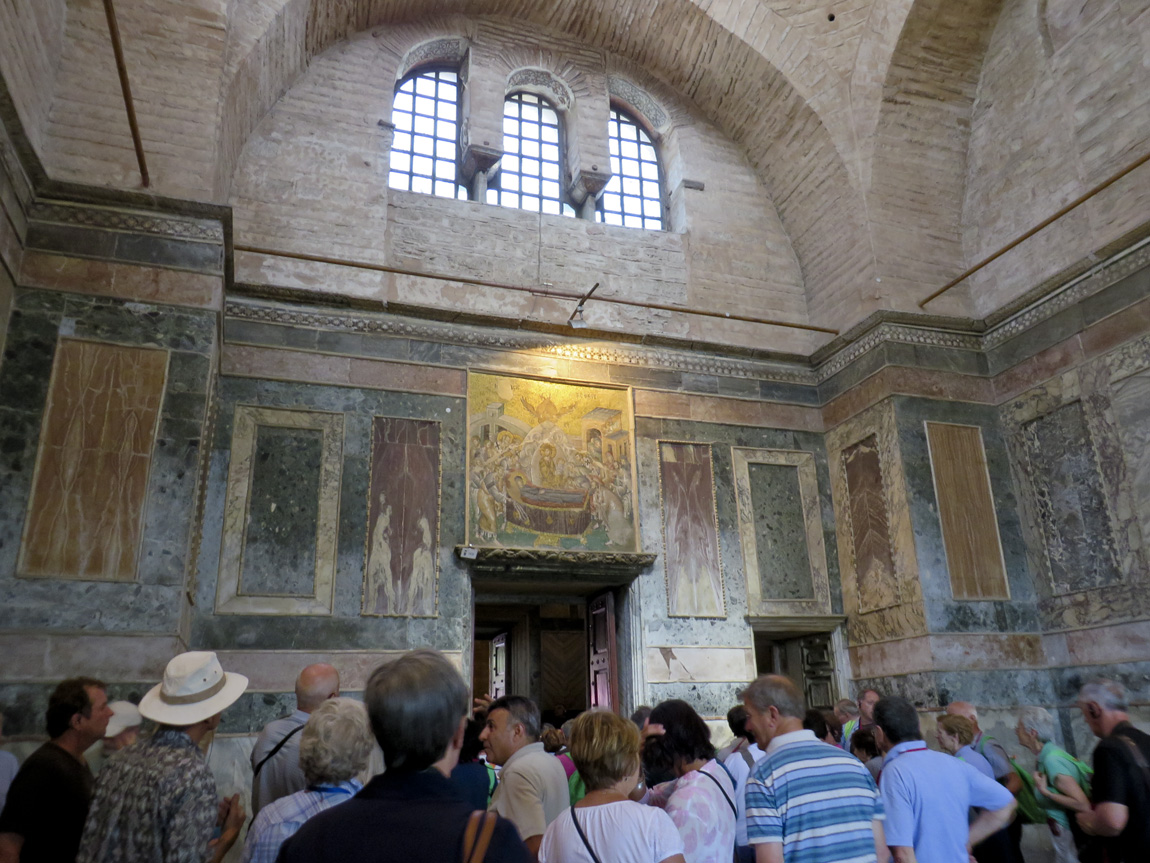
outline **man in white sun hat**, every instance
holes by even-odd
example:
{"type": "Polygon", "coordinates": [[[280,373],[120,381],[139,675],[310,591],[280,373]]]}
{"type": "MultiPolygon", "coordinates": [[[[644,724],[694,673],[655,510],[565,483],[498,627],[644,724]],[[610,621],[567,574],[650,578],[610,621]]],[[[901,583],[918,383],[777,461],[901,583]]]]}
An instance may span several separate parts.
{"type": "Polygon", "coordinates": [[[85,751],[85,757],[94,776],[98,774],[111,755],[129,746],[136,741],[143,718],[135,704],[127,701],[113,701],[107,705],[112,712],[112,716],[108,723],[104,738],[85,751]]]}
{"type": "Polygon", "coordinates": [[[222,711],[238,699],[248,686],[247,677],[223,671],[214,652],[187,652],[169,661],[162,683],[151,689],[140,702],[139,713],[160,725],[153,736],[139,741],[111,759],[100,773],[77,857],[78,863],[201,863],[221,860],[236,841],[245,818],[239,795],[219,801],[213,777],[198,744],[219,725],[222,711]]]}

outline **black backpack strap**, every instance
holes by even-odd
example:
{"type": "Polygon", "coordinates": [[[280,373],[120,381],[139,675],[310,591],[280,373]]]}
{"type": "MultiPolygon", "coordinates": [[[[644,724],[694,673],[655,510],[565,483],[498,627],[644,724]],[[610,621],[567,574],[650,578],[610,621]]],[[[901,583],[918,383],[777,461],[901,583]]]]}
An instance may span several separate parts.
{"type": "Polygon", "coordinates": [[[575,808],[573,805],[570,809],[571,817],[580,838],[591,856],[594,863],[602,863],[602,862],[590,844],[584,832],[575,815],[575,808]]]}
{"type": "Polygon", "coordinates": [[[253,782],[259,774],[262,768],[271,758],[275,756],[288,741],[292,737],[297,733],[301,731],[306,723],[303,723],[290,730],[255,767],[253,773],[253,782]]]}
{"type": "Polygon", "coordinates": [[[707,777],[713,781],[719,789],[728,803],[733,813],[737,816],[737,808],[735,804],[716,777],[700,769],[697,772],[707,777]]]}

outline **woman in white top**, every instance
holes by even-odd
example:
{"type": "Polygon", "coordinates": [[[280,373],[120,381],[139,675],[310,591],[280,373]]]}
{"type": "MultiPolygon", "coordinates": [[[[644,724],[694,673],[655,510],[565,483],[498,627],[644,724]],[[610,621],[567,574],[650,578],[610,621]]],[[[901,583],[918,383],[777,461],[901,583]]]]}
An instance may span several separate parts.
{"type": "Polygon", "coordinates": [[[686,863],[731,863],[736,837],[736,782],[725,765],[716,760],[708,726],[686,701],[675,699],[663,702],[654,708],[644,729],[645,737],[642,753],[644,769],[649,773],[671,771],[677,778],[652,788],[645,802],[664,809],[674,822],[684,843],[686,863]]]}
{"type": "Polygon", "coordinates": [[[640,768],[638,728],[628,720],[606,711],[582,713],[573,723],[570,755],[588,790],[584,798],[553,821],[546,830],[539,851],[539,863],[685,863],[683,843],[673,822],[664,811],[632,801],[629,796],[638,783],[640,768]]]}

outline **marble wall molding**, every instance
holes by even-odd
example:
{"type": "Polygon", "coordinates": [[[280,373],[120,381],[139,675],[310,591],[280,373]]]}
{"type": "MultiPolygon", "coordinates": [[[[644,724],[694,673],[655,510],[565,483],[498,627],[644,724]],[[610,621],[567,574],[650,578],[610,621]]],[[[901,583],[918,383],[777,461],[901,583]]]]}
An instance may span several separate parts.
{"type": "Polygon", "coordinates": [[[188,649],[186,642],[178,636],[137,633],[97,634],[79,632],[46,632],[42,630],[16,630],[0,632],[0,655],[4,656],[3,678],[7,682],[40,682],[53,684],[65,678],[79,675],[90,676],[110,682],[160,681],[169,658],[188,649]]]}
{"type": "Polygon", "coordinates": [[[751,647],[737,646],[733,647],[677,645],[647,645],[645,649],[646,682],[653,684],[692,682],[734,682],[745,683],[754,679],[756,675],[754,651],[751,647]]]}
{"type": "Polygon", "coordinates": [[[814,455],[809,452],[732,447],[732,456],[738,517],[738,527],[747,585],[748,614],[755,617],[768,616],[830,615],[832,611],[829,573],[826,556],[818,481],[814,455]],[[797,476],[810,576],[810,598],[802,600],[773,600],[763,598],[755,524],[755,518],[749,469],[751,464],[774,465],[793,468],[797,476]]]}
{"type": "Polygon", "coordinates": [[[23,255],[19,272],[19,282],[24,287],[119,298],[127,300],[200,309],[219,310],[224,292],[224,278],[219,274],[190,272],[136,263],[79,257],[28,249],[23,255]]]}
{"type": "Polygon", "coordinates": [[[224,527],[215,610],[217,614],[330,615],[333,609],[337,548],[344,427],[343,414],[236,405],[224,514],[224,527]],[[253,466],[257,432],[260,426],[278,429],[318,430],[323,433],[314,560],[314,577],[311,596],[285,596],[245,593],[241,581],[249,517],[249,503],[254,475],[253,466]]]}
{"type": "Polygon", "coordinates": [[[460,396],[465,393],[465,373],[464,369],[352,357],[326,353],[229,344],[224,346],[221,353],[221,373],[232,376],[306,383],[319,383],[337,386],[378,389],[391,391],[460,396]]]}
{"type": "Polygon", "coordinates": [[[863,645],[852,646],[848,649],[856,676],[870,678],[917,673],[999,669],[1045,669],[1048,665],[1044,636],[1039,633],[956,633],[952,634],[935,634],[863,645]]]}
{"type": "Polygon", "coordinates": [[[893,403],[888,401],[871,408],[827,433],[827,446],[842,583],[844,612],[847,616],[848,641],[853,645],[926,634],[926,622],[903,466],[900,450],[893,403]],[[859,610],[866,605],[861,600],[850,514],[850,496],[843,456],[848,449],[871,436],[875,437],[883,479],[883,495],[890,535],[891,555],[898,591],[895,605],[864,613],[859,610]]]}

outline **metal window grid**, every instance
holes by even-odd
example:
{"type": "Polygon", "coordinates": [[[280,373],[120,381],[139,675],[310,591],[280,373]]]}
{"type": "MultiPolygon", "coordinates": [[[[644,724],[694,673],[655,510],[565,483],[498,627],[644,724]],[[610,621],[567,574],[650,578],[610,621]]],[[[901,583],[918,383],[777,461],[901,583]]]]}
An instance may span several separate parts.
{"type": "Polygon", "coordinates": [[[458,182],[458,74],[452,70],[424,70],[405,79],[396,90],[392,113],[394,132],[390,154],[389,187],[444,197],[468,199],[466,187],[458,182]]]}
{"type": "Polygon", "coordinates": [[[608,128],[608,140],[612,177],[598,200],[597,219],[608,224],[652,230],[664,230],[664,212],[661,193],[661,173],[656,150],[645,130],[630,116],[616,109],[611,110],[608,128]]]}

